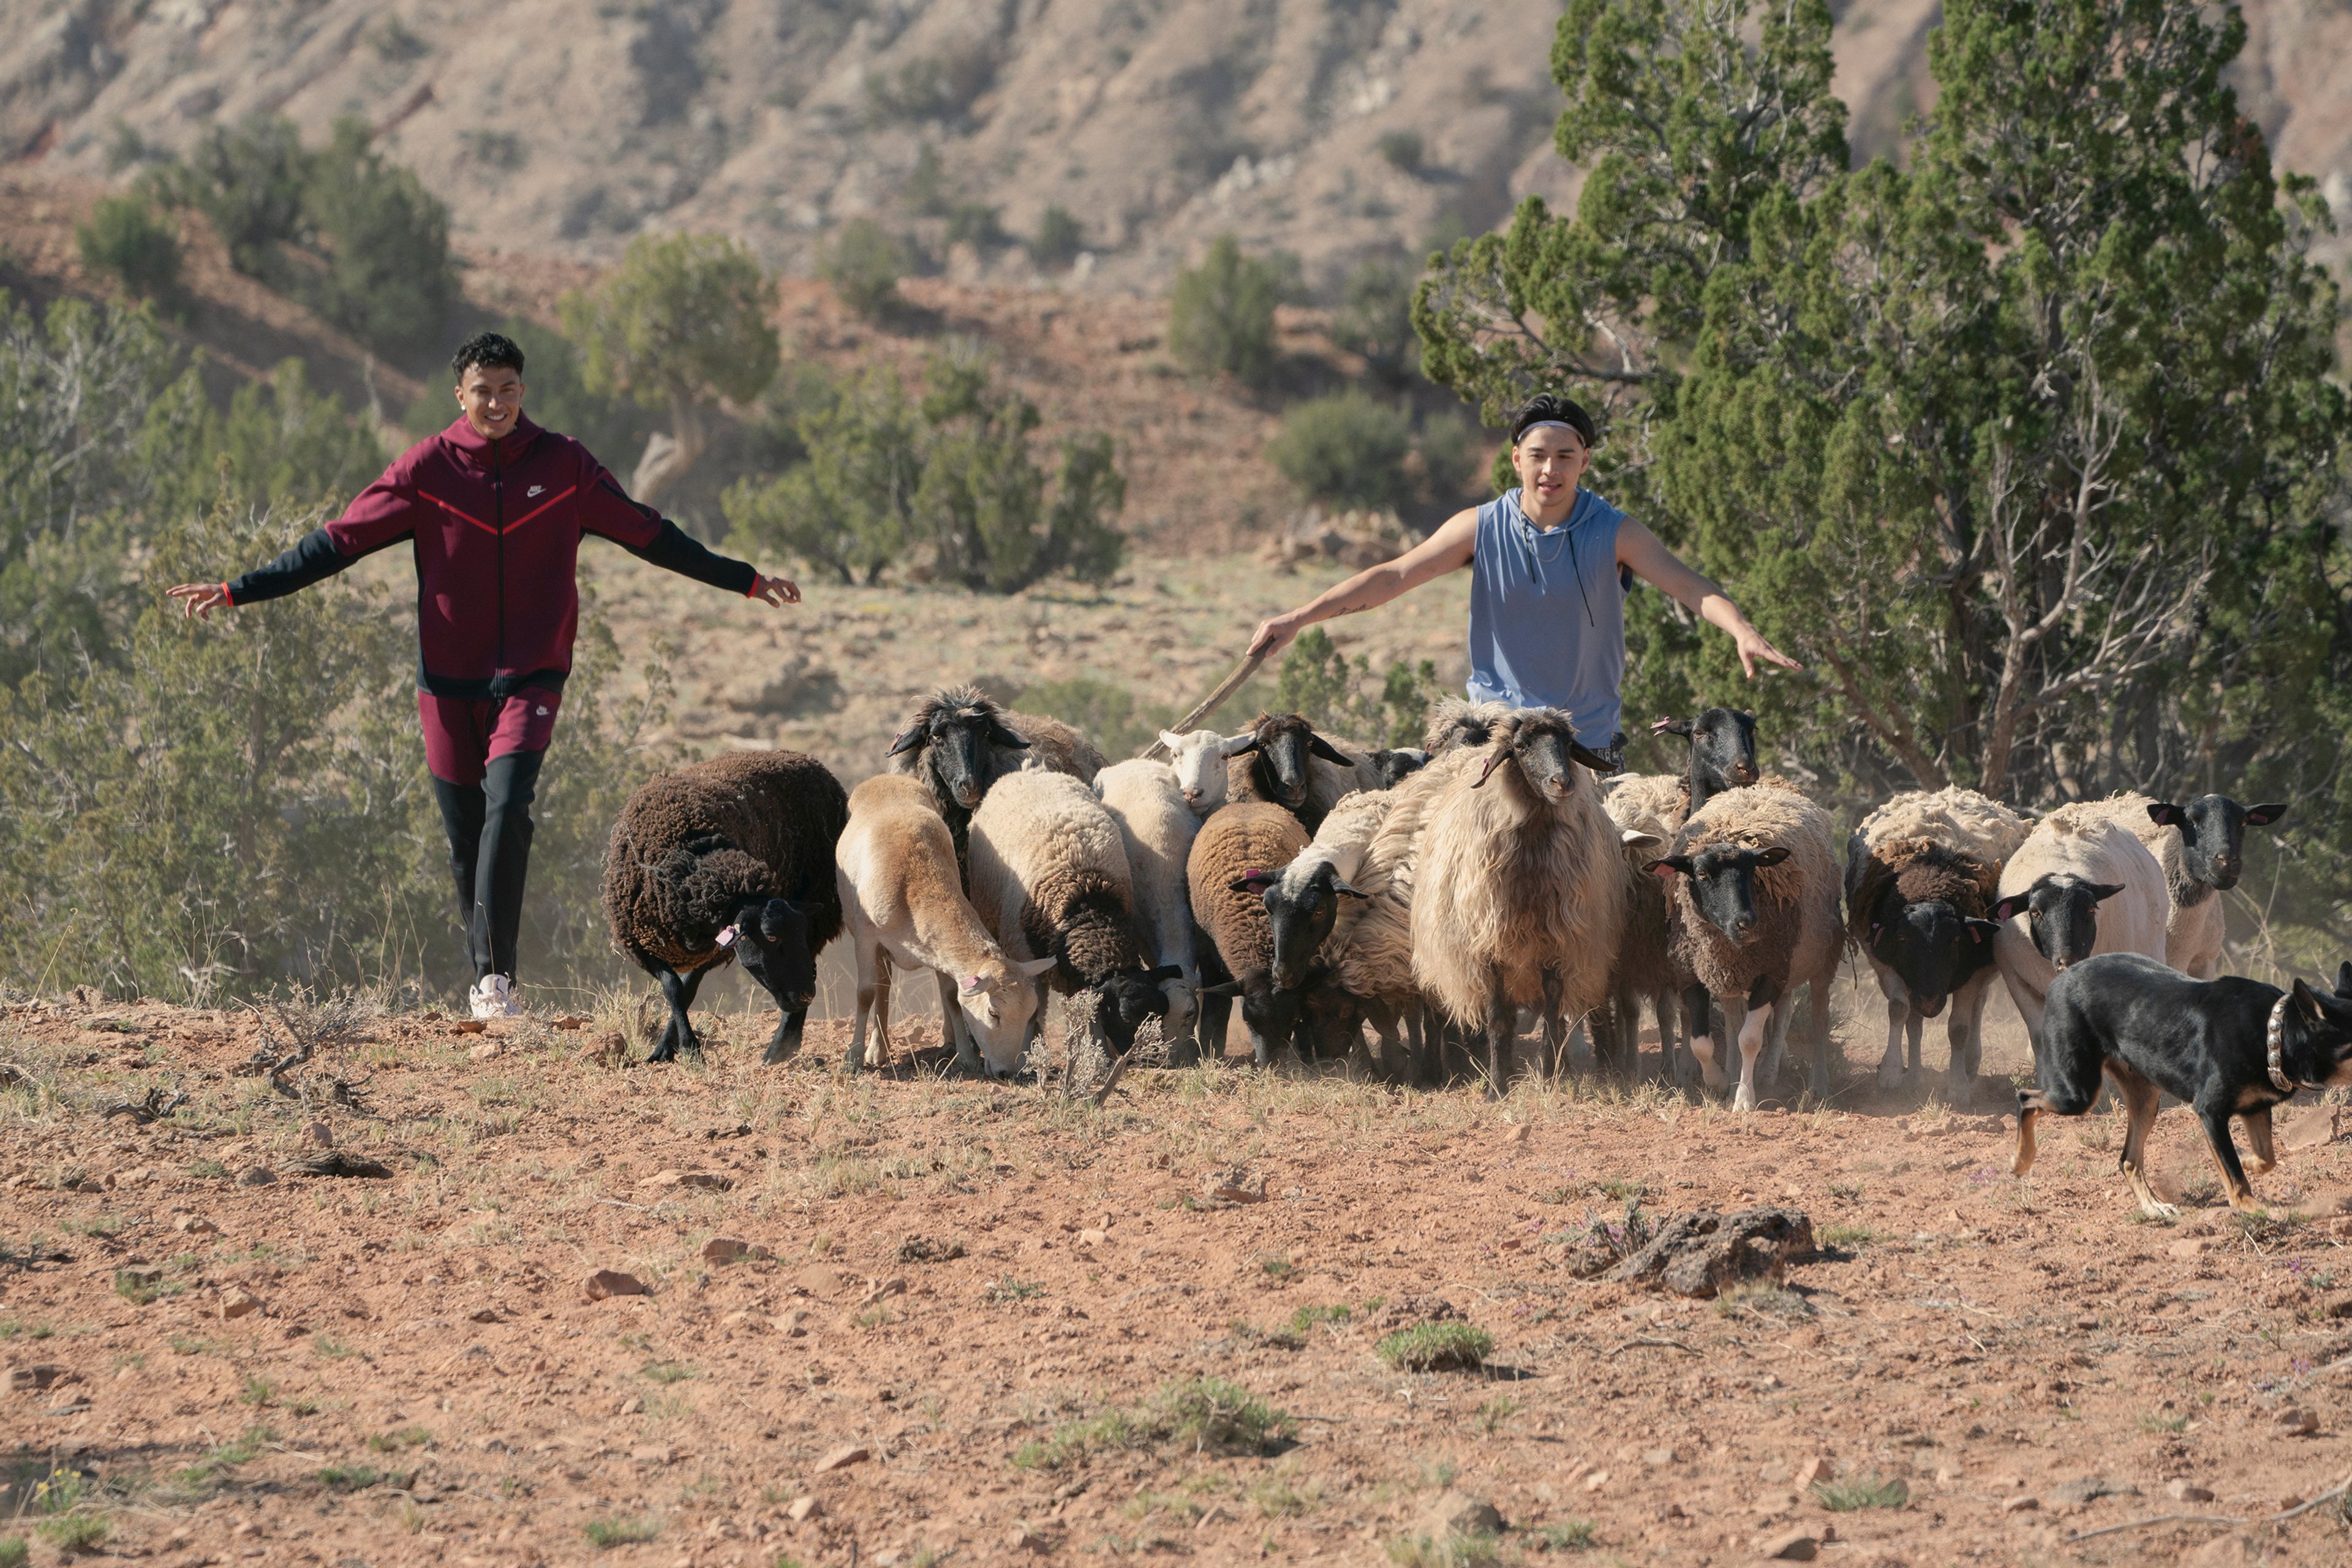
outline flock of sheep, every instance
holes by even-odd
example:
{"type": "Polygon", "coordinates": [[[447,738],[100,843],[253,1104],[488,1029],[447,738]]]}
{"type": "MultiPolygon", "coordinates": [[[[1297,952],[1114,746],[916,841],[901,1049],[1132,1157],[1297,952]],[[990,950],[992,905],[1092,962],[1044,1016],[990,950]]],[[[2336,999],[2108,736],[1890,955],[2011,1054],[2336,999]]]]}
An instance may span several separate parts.
{"type": "Polygon", "coordinates": [[[2201,979],[2219,972],[2222,890],[2240,876],[2244,827],[2277,822],[2286,809],[2205,795],[2184,808],[2129,794],[2032,816],[1963,788],[1897,795],[1863,820],[1840,867],[1829,812],[1783,779],[1759,773],[1753,716],[1724,708],[1656,727],[1691,741],[1685,774],[1610,776],[1558,710],[1446,700],[1434,711],[1423,749],[1374,751],[1320,735],[1298,714],[1263,714],[1244,732],[1162,733],[1169,758],[1111,763],[1065,722],[1012,711],[968,686],[938,692],[919,706],[889,752],[897,769],[845,790],[815,760],[785,751],[733,754],[660,776],[633,797],[612,834],[604,898],[616,943],[662,983],[671,1013],[654,1059],[698,1047],[688,1015],[701,978],[733,957],[776,998],[782,1014],[766,1060],[793,1054],[815,991],[815,954],[846,929],[858,982],[848,1069],[890,1061],[889,996],[897,971],[931,971],[959,1065],[1007,1078],[1021,1070],[1050,990],[1076,998],[1088,1035],[1122,1068],[1146,1018],[1159,1018],[1172,1064],[1222,1054],[1235,996],[1256,1058],[1347,1057],[1396,1082],[1427,1085],[1465,1068],[1500,1092],[1526,1011],[1539,1023],[1542,1070],[1562,1067],[1573,1024],[1588,1022],[1597,1063],[1633,1075],[1643,1003],[1659,1025],[1662,1074],[1724,1089],[1738,1046],[1735,1107],[1750,1110],[1776,1087],[1797,987],[1810,985],[1810,1089],[1830,1093],[1829,989],[1849,944],[1868,958],[1888,1003],[1884,1085],[1919,1070],[1922,1025],[1949,1006],[1951,1095],[1965,1102],[1977,1072],[1982,1004],[1997,971],[2039,1046],[2042,1000],[2057,971],[2095,952],[2138,952],[2201,979]]]}

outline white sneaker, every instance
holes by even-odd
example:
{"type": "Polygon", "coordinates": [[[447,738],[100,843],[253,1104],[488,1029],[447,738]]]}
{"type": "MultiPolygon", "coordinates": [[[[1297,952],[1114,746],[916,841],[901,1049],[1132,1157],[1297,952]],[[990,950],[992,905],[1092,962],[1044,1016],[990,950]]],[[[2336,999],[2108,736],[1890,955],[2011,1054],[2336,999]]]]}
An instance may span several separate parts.
{"type": "Polygon", "coordinates": [[[508,976],[493,973],[478,983],[469,992],[469,1002],[473,1018],[479,1019],[520,1016],[524,1011],[516,994],[512,981],[508,976]]]}

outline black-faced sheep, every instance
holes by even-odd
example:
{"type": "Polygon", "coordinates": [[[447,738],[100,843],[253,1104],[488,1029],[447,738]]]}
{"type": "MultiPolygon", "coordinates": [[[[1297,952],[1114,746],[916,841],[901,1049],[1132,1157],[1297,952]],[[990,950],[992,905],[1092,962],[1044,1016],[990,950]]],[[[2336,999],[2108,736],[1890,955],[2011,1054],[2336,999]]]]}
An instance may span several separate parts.
{"type": "Polygon", "coordinates": [[[1311,835],[1333,805],[1348,792],[1377,784],[1355,758],[1316,732],[1305,716],[1295,713],[1261,713],[1247,732],[1228,739],[1223,751],[1228,762],[1227,802],[1260,801],[1278,805],[1297,816],[1311,835]]]}
{"type": "Polygon", "coordinates": [[[1675,955],[1667,887],[1651,869],[1679,829],[1684,794],[1679,790],[1658,791],[1641,785],[1678,783],[1664,774],[1636,780],[1636,787],[1606,790],[1601,805],[1619,830],[1621,857],[1626,878],[1625,913],[1611,977],[1611,1005],[1605,1017],[1596,1014],[1594,1035],[1596,1058],[1630,1078],[1638,1071],[1640,1011],[1646,1001],[1655,1020],[1661,1042],[1660,1075],[1686,1087],[1696,1075],[1696,1059],[1678,1047],[1676,1026],[1680,994],[1695,984],[1695,975],[1675,955]]]}
{"type": "Polygon", "coordinates": [[[1756,743],[1756,718],[1748,711],[1717,707],[1705,710],[1695,720],[1663,719],[1653,724],[1653,734],[1677,734],[1692,742],[1685,779],[1687,798],[1685,815],[1697,810],[1717,793],[1754,784],[1760,775],[1756,743]]]}
{"type": "Polygon", "coordinates": [[[997,778],[1029,765],[1090,782],[1105,763],[1102,754],[1075,729],[1056,720],[1008,711],[976,686],[962,686],[936,691],[911,712],[887,753],[898,771],[921,779],[951,834],[961,864],[969,864],[968,831],[971,816],[997,778]]]}
{"type": "Polygon", "coordinates": [[[1364,761],[1370,764],[1377,781],[1376,788],[1382,790],[1392,790],[1405,778],[1427,766],[1430,760],[1429,752],[1419,748],[1390,748],[1372,751],[1365,754],[1364,761]]]}
{"type": "Polygon", "coordinates": [[[1995,962],[2037,1051],[2042,1044],[2043,1015],[2049,985],[2062,969],[2098,952],[2133,952],[2164,962],[2168,903],[2162,868],[2137,833],[2105,803],[2078,803],[2056,808],[2041,821],[2002,868],[1992,918],[2003,926],[1995,940],[1995,962]]]}
{"type": "MultiPolygon", "coordinates": [[[[1363,900],[1367,895],[1350,880],[1360,872],[1371,840],[1397,798],[1393,791],[1360,791],[1343,799],[1325,819],[1311,843],[1275,876],[1262,894],[1272,933],[1271,976],[1276,989],[1296,992],[1327,977],[1332,966],[1324,951],[1344,903],[1363,900]]],[[[1348,1011],[1336,1004],[1321,1012],[1327,1047],[1354,1048],[1361,1034],[1341,1039],[1348,1011]]]]}
{"type": "Polygon", "coordinates": [[[2244,828],[2276,826],[2289,810],[2284,803],[2268,803],[2248,807],[2227,796],[2209,793],[2182,805],[2157,801],[2144,795],[2126,794],[2095,804],[2134,832],[2155,856],[2165,874],[2168,900],[2166,963],[2197,979],[2210,981],[2219,975],[2226,932],[2223,905],[2217,894],[2235,887],[2242,874],[2244,828]]]}
{"type": "Polygon", "coordinates": [[[1924,1024],[1949,1005],[1949,1088],[1955,1104],[1967,1104],[1981,1057],[1981,1011],[1991,986],[1998,925],[1990,920],[2002,867],[2031,834],[2032,820],[1979,793],[1955,786],[1936,792],[1911,792],[1896,796],[1866,817],[1849,841],[1844,877],[1849,933],[1873,967],[1887,1005],[1888,1037],[1878,1077],[1882,1088],[1898,1088],[1906,1070],[1920,1071],[1924,1024]]]}
{"type": "Polygon", "coordinates": [[[1165,1017],[1170,1003],[1161,983],[1182,975],[1179,966],[1147,967],[1136,934],[1131,879],[1118,824],[1085,784],[1066,774],[1026,768],[996,780],[972,816],[971,828],[971,902],[1006,952],[1015,963],[1050,955],[1058,962],[1047,974],[1053,989],[1066,994],[1087,994],[1090,1030],[1106,1048],[1123,1057],[1145,1017],[1165,1017]]]}
{"type": "Polygon", "coordinates": [[[1171,765],[1155,761],[1135,760],[1110,764],[1096,775],[1093,791],[1119,826],[1129,866],[1137,929],[1150,966],[1175,966],[1181,973],[1162,983],[1170,1005],[1163,1028],[1172,1060],[1181,1062],[1192,1054],[1201,979],[1187,881],[1189,855],[1200,824],[1181,795],[1171,765]]]}
{"type": "Polygon", "coordinates": [[[938,978],[942,1014],[961,1065],[1006,1078],[1017,1071],[1038,1004],[1034,982],[1057,963],[1051,954],[1023,963],[1008,959],[962,891],[950,835],[920,782],[902,775],[880,774],[864,781],[848,797],[848,822],[836,847],[836,879],[857,970],[856,1014],[846,1065],[853,1074],[866,1064],[868,1016],[875,1019],[883,1066],[889,1062],[889,1005],[893,965],[932,971],[938,978]]]}
{"type": "MultiPolygon", "coordinates": [[[[1736,1029],[1742,1059],[1734,1109],[1753,1110],[1759,1100],[1759,1055],[1766,1090],[1775,1083],[1798,984],[1811,984],[1812,1090],[1824,1098],[1830,1090],[1829,999],[1843,943],[1838,915],[1839,878],[1827,814],[1782,780],[1769,779],[1717,795],[1687,819],[1671,852],[1655,862],[1656,874],[1671,877],[1675,952],[1736,1029]]],[[[1726,1081],[1707,1018],[1695,1007],[1685,1025],[1710,1088],[1726,1081]]]]}
{"type": "Polygon", "coordinates": [[[844,920],[834,872],[835,849],[847,819],[847,798],[839,782],[815,759],[794,752],[737,752],[659,775],[642,785],[625,805],[608,843],[602,897],[615,944],[660,982],[670,1008],[669,1021],[650,1060],[673,1061],[680,1051],[700,1049],[688,1016],[704,976],[733,957],[775,999],[782,1015],[762,1060],[773,1065],[797,1051],[815,984],[815,956],[840,932],[844,920]]]}
{"type": "Polygon", "coordinates": [[[1275,804],[1253,801],[1231,803],[1209,817],[1195,838],[1187,867],[1192,914],[1213,948],[1224,978],[1203,987],[1201,1012],[1201,1046],[1213,1056],[1222,1055],[1233,995],[1241,995],[1243,1015],[1259,1066],[1269,1064],[1275,1047],[1295,1039],[1300,1016],[1300,993],[1276,987],[1273,976],[1273,932],[1262,896],[1283,868],[1308,846],[1308,834],[1292,813],[1275,804]]]}
{"type": "Polygon", "coordinates": [[[1570,719],[1555,709],[1519,710],[1496,723],[1476,777],[1454,774],[1430,813],[1412,900],[1412,966],[1420,988],[1463,1028],[1486,1030],[1488,1094],[1502,1092],[1517,1005],[1539,1003],[1545,1014],[1545,1071],[1557,1071],[1566,1043],[1565,1016],[1580,1016],[1608,1000],[1608,972],[1623,924],[1623,883],[1617,831],[1599,804],[1598,775],[1610,763],[1577,742],[1570,719]]]}

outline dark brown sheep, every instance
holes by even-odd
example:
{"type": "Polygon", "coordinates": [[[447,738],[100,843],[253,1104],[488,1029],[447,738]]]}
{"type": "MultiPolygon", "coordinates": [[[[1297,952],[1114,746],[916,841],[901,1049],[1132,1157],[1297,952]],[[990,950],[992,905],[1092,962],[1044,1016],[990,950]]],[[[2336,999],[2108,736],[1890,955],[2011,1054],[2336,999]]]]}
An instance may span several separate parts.
{"type": "Polygon", "coordinates": [[[1188,861],[1188,883],[1194,918],[1209,939],[1226,978],[1202,989],[1201,1045],[1211,1057],[1221,1055],[1233,996],[1238,993],[1257,1062],[1265,1066],[1275,1047],[1293,1039],[1299,1024],[1299,992],[1276,990],[1273,980],[1274,934],[1264,895],[1282,868],[1309,846],[1308,836],[1293,814],[1272,803],[1252,801],[1226,805],[1210,816],[1195,837],[1188,861]]]}
{"type": "Polygon", "coordinates": [[[796,1052],[815,986],[815,958],[844,926],[833,858],[847,819],[846,795],[839,782],[816,760],[795,752],[736,752],[656,776],[633,795],[614,827],[606,856],[603,899],[615,945],[661,982],[671,1017],[650,1060],[673,1061],[680,1049],[699,1050],[688,1015],[703,977],[735,956],[777,1002],[782,1016],[762,1060],[772,1065],[796,1052]]]}

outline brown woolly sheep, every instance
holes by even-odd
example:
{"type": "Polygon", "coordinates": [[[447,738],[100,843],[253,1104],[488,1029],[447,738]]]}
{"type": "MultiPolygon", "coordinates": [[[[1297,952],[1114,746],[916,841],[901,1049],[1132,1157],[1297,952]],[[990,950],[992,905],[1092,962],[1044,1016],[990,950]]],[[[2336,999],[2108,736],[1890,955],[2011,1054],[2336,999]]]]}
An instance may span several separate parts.
{"type": "Polygon", "coordinates": [[[1307,831],[1292,813],[1272,803],[1251,801],[1228,804],[1202,825],[1188,860],[1188,882],[1193,917],[1213,945],[1224,978],[1202,989],[1200,1043],[1212,1057],[1222,1055],[1234,995],[1238,994],[1257,1064],[1268,1065],[1274,1047],[1294,1040],[1300,1018],[1300,992],[1277,988],[1274,980],[1274,936],[1263,895],[1274,878],[1309,844],[1307,831]]]}
{"type": "Polygon", "coordinates": [[[1976,792],[1956,788],[1900,795],[1867,816],[1849,842],[1844,881],[1850,937],[1872,964],[1887,1004],[1888,1037],[1878,1077],[1882,1088],[1898,1088],[1905,1075],[1906,1043],[1910,1071],[1920,1071],[1924,1023],[1950,1005],[1948,1077],[1953,1103],[1965,1105],[1971,1095],[1981,1052],[1981,1010],[1991,985],[1998,926],[1990,920],[2003,864],[2032,831],[2031,819],[1976,792]]]}
{"type": "MultiPolygon", "coordinates": [[[[1621,857],[1626,878],[1625,916],[1611,976],[1612,1005],[1605,1016],[1595,1015],[1594,1054],[1630,1078],[1638,1072],[1640,1009],[1646,1000],[1656,1021],[1661,1043],[1660,1074],[1686,1088],[1696,1074],[1696,1060],[1677,1045],[1678,996],[1695,983],[1695,975],[1675,957],[1667,889],[1651,868],[1666,852],[1681,824],[1685,796],[1677,789],[1661,793],[1653,789],[1619,787],[1606,791],[1602,807],[1619,829],[1621,857]]],[[[1638,782],[1678,784],[1683,781],[1654,774],[1638,782]]]]}
{"type": "MultiPolygon", "coordinates": [[[[1830,1092],[1828,1004],[1843,942],[1838,915],[1839,881],[1827,814],[1782,780],[1769,777],[1753,785],[1726,792],[1692,815],[1655,872],[1672,879],[1675,952],[1737,1029],[1742,1060],[1734,1109],[1753,1110],[1758,1102],[1759,1057],[1769,1050],[1761,1077],[1768,1090],[1776,1080],[1797,985],[1811,983],[1812,1005],[1812,1089],[1818,1096],[1830,1092]]],[[[1726,1082],[1706,1015],[1694,1005],[1686,1021],[1695,1050],[1710,1088],[1726,1082]]]]}
{"type": "Polygon", "coordinates": [[[614,824],[606,855],[602,898],[615,945],[661,983],[671,1018],[649,1061],[674,1061],[679,1051],[700,1049],[688,1015],[704,976],[733,957],[777,1000],[782,1016],[762,1061],[780,1063],[796,1052],[815,987],[815,957],[840,931],[844,921],[834,870],[835,847],[847,820],[847,797],[838,781],[815,759],[794,752],[738,752],[658,775],[636,790],[614,824]]]}
{"type": "Polygon", "coordinates": [[[1501,1094],[1517,1005],[1540,1003],[1544,1012],[1545,1071],[1557,1072],[1566,1042],[1565,1016],[1586,1015],[1608,999],[1608,972],[1623,924],[1623,885],[1617,831],[1599,805],[1597,777],[1609,762],[1578,742],[1569,716],[1553,709],[1519,710],[1496,723],[1478,775],[1454,774],[1430,815],[1412,900],[1412,968],[1421,988],[1457,1024],[1486,1032],[1488,1095],[1501,1094]]]}

